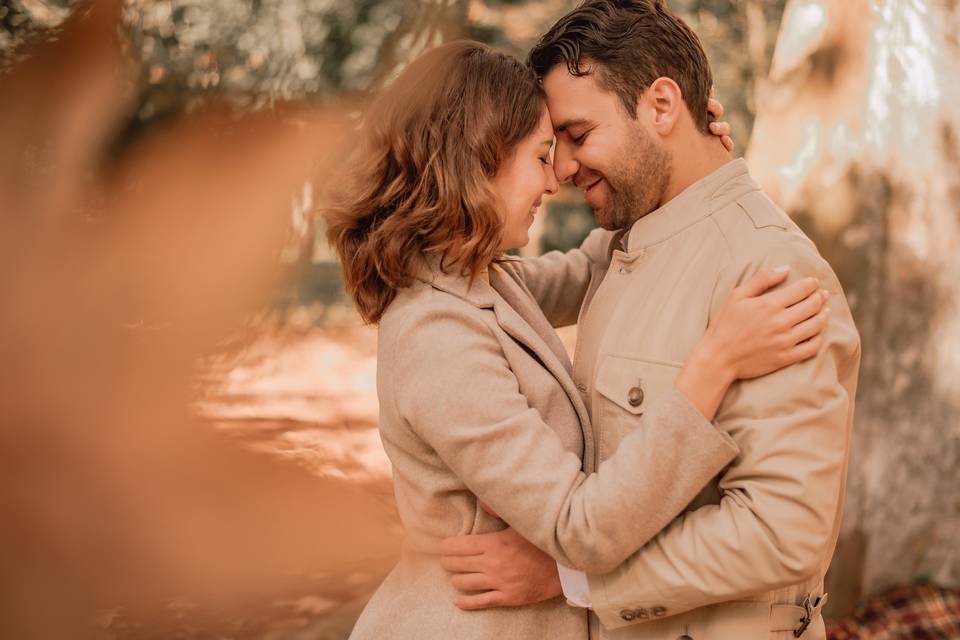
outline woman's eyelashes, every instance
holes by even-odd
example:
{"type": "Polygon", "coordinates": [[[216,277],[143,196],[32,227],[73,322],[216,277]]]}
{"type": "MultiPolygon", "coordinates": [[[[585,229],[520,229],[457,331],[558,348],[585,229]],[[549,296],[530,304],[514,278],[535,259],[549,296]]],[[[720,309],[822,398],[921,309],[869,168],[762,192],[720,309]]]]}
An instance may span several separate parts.
{"type": "Polygon", "coordinates": [[[581,145],[587,137],[588,133],[589,132],[585,132],[575,137],[571,137],[571,141],[576,145],[581,145]]]}

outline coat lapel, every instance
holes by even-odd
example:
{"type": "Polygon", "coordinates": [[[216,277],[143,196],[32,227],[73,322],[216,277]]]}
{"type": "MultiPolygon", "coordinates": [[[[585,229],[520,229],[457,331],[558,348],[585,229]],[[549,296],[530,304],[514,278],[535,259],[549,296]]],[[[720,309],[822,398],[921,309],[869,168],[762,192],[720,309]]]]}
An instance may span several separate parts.
{"type": "Polygon", "coordinates": [[[528,293],[505,271],[497,267],[492,267],[490,274],[490,282],[501,298],[500,304],[495,304],[494,308],[501,326],[515,338],[532,348],[528,342],[538,343],[539,349],[534,349],[538,354],[546,348],[563,369],[567,378],[572,378],[572,365],[564,347],[558,336],[528,293]]]}
{"type": "Polygon", "coordinates": [[[493,307],[499,326],[515,340],[529,349],[558,381],[577,413],[584,439],[584,466],[592,465],[594,444],[588,412],[572,378],[572,365],[559,337],[529,294],[507,273],[500,267],[492,265],[490,269],[490,284],[500,296],[495,297],[493,307]]]}
{"type": "Polygon", "coordinates": [[[478,276],[471,284],[469,279],[453,270],[445,271],[439,267],[439,259],[435,258],[426,262],[419,272],[417,278],[435,287],[462,298],[480,308],[491,308],[495,315],[498,325],[513,339],[528,349],[556,379],[568,397],[578,416],[583,438],[583,464],[586,471],[592,471],[595,447],[588,412],[572,378],[572,365],[558,336],[528,292],[503,269],[495,264],[489,268],[490,282],[478,276]]]}

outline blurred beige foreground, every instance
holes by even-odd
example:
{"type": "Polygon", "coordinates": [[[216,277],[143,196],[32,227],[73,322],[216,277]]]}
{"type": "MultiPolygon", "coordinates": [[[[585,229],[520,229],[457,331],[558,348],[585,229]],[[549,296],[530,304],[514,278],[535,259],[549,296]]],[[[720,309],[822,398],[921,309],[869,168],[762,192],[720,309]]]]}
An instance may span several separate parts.
{"type": "Polygon", "coordinates": [[[289,194],[319,170],[341,123],[336,115],[284,105],[265,113],[241,116],[213,108],[171,123],[113,159],[106,152],[120,114],[128,106],[122,95],[127,68],[115,37],[119,2],[92,2],[76,13],[57,42],[46,43],[3,79],[0,103],[0,258],[4,271],[0,339],[3,362],[0,403],[3,481],[0,490],[0,638],[79,639],[102,631],[120,614],[149,623],[184,608],[240,609],[307,583],[317,599],[295,605],[324,610],[323,587],[333,574],[340,597],[377,579],[395,546],[389,511],[364,487],[312,475],[304,468],[274,460],[229,443],[191,415],[195,363],[262,301],[276,274],[277,255],[289,220],[289,194]],[[353,574],[354,588],[342,581],[353,574]]]}

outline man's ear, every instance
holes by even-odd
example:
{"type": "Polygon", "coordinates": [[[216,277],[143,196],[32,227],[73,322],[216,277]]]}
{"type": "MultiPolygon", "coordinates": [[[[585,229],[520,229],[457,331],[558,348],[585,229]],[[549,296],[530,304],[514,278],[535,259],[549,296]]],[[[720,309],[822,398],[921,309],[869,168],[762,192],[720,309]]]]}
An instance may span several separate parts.
{"type": "Polygon", "coordinates": [[[662,136],[668,136],[680,120],[682,111],[685,107],[681,90],[678,84],[672,79],[665,77],[661,77],[654,80],[641,97],[641,101],[646,107],[652,117],[650,123],[655,131],[662,136]]]}

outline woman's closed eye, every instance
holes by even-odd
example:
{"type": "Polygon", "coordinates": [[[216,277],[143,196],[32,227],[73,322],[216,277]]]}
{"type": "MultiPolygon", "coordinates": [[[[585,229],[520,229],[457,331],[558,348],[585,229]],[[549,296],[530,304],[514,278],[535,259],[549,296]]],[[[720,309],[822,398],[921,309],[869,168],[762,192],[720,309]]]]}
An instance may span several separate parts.
{"type": "Polygon", "coordinates": [[[585,140],[589,132],[585,132],[575,137],[571,137],[571,141],[576,145],[581,145],[585,140]]]}

